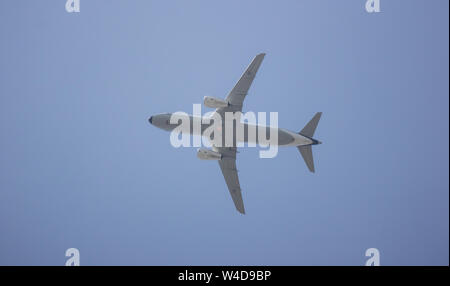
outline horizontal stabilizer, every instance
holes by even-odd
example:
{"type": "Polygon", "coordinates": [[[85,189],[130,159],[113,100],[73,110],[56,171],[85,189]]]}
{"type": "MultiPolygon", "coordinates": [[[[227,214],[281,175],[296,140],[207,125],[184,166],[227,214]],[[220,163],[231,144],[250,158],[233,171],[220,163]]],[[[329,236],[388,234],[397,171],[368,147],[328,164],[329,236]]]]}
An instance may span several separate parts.
{"type": "Polygon", "coordinates": [[[315,172],[314,163],[311,145],[305,145],[303,146],[297,146],[297,147],[301,154],[309,170],[314,173],[315,172]]]}
{"type": "Polygon", "coordinates": [[[300,132],[300,134],[311,138],[313,137],[315,131],[319,121],[322,114],[322,112],[317,112],[314,116],[300,132]]]}

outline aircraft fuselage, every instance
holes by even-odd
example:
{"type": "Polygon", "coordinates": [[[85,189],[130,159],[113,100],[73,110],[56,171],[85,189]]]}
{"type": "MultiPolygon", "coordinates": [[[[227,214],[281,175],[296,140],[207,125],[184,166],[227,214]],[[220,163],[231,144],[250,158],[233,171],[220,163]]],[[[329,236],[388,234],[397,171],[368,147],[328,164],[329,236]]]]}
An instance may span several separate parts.
{"type": "MultiPolygon", "coordinates": [[[[247,122],[236,122],[236,119],[232,123],[230,122],[224,121],[214,129],[214,134],[220,133],[222,138],[223,146],[231,147],[232,146],[236,147],[238,142],[242,142],[263,145],[269,141],[274,145],[283,146],[299,146],[320,144],[321,142],[303,135],[281,128],[277,128],[246,123],[247,122]],[[232,144],[225,145],[225,135],[226,137],[225,126],[228,124],[232,124],[232,144]],[[265,140],[260,140],[259,132],[265,132],[265,140]],[[270,138],[271,135],[277,134],[277,140],[271,141],[270,138]],[[237,128],[239,123],[241,129],[237,128]],[[242,130],[240,135],[238,130],[242,130]]],[[[204,136],[206,131],[214,124],[213,119],[208,123],[203,123],[206,118],[189,115],[185,115],[188,117],[182,119],[189,123],[189,128],[185,131],[190,134],[204,136]]],[[[151,116],[148,121],[153,125],[161,129],[168,131],[172,131],[182,123],[171,123],[171,113],[164,113],[151,116]]]]}

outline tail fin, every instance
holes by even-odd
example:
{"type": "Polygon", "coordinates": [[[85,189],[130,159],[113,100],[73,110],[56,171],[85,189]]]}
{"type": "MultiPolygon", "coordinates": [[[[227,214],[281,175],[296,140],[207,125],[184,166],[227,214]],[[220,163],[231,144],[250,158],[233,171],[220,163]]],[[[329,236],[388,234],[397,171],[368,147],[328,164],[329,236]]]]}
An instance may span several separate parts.
{"type": "Polygon", "coordinates": [[[321,144],[321,142],[312,138],[314,134],[319,121],[322,114],[322,112],[317,112],[314,116],[307,124],[299,133],[313,140],[313,143],[310,145],[297,146],[297,147],[301,154],[309,170],[314,173],[315,171],[313,156],[312,151],[312,145],[321,144]]]}

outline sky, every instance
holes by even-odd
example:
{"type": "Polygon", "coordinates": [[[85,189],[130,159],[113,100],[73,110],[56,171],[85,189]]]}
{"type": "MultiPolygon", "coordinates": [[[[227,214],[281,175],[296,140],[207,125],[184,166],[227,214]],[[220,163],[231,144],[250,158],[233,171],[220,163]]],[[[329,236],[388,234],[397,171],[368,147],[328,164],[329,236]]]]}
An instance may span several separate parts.
{"type": "MultiPolygon", "coordinates": [[[[78,248],[81,265],[365,265],[367,248],[378,248],[381,265],[449,265],[449,2],[445,0],[381,1],[381,13],[366,13],[365,0],[239,1],[216,1],[80,0],[80,13],[66,13],[64,0],[3,0],[0,6],[0,265],[65,265],[67,248],[78,248]],[[314,137],[324,143],[313,147],[316,174],[309,173],[296,147],[281,148],[274,159],[259,159],[259,148],[241,148],[237,160],[246,216],[236,211],[217,163],[197,159],[196,148],[173,148],[170,143],[170,134],[149,124],[147,119],[153,114],[179,111],[192,112],[192,104],[199,104],[206,95],[225,98],[255,54],[263,52],[267,54],[245,100],[243,111],[278,112],[278,126],[297,132],[319,111],[324,112],[314,137]]],[[[202,106],[202,113],[212,110],[202,106]]]]}

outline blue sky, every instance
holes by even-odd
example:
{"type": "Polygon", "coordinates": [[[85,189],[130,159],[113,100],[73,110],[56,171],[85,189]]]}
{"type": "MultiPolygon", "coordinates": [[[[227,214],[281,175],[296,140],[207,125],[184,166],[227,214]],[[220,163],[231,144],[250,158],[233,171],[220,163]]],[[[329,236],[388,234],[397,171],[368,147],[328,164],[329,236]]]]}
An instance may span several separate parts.
{"type": "Polygon", "coordinates": [[[366,14],[363,0],[341,1],[131,1],[81,0],[81,13],[66,13],[63,0],[9,1],[0,2],[0,247],[0,265],[64,265],[66,248],[79,248],[83,265],[364,265],[366,248],[379,248],[382,265],[448,265],[449,261],[449,2],[445,0],[381,1],[381,13],[366,14]],[[192,103],[200,103],[204,95],[225,97],[253,57],[262,51],[267,54],[244,104],[244,111],[279,111],[279,126],[298,132],[318,110],[324,113],[315,135],[323,144],[315,147],[316,174],[309,173],[296,148],[282,148],[275,159],[260,159],[256,148],[241,149],[237,160],[246,213],[244,217],[236,211],[216,162],[197,160],[195,148],[174,149],[169,143],[169,134],[148,124],[147,118],[154,113],[181,111],[192,112],[192,103]]]}

